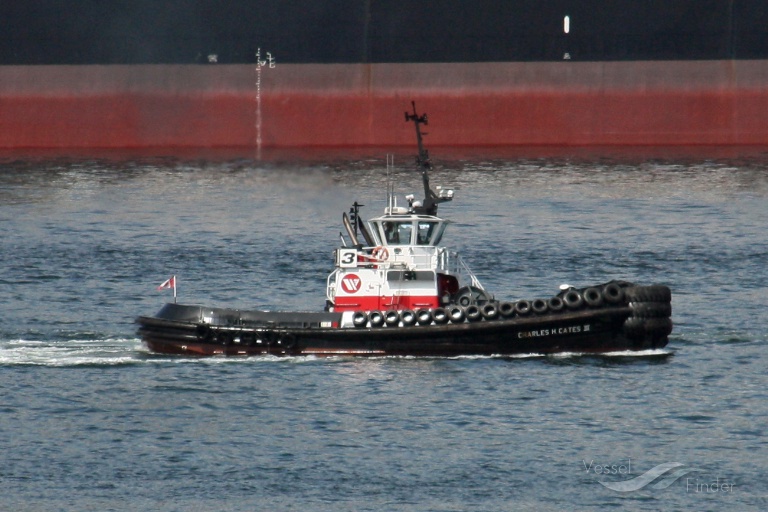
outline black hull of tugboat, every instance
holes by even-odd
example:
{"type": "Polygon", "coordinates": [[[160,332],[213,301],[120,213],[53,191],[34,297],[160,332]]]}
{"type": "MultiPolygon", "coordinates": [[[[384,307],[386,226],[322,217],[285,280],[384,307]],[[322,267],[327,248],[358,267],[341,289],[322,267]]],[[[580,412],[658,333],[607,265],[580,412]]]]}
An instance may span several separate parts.
{"type": "Polygon", "coordinates": [[[157,353],[191,355],[255,355],[266,354],[282,356],[312,355],[317,356],[421,356],[446,357],[467,355],[490,356],[567,353],[599,353],[648,350],[665,347],[672,329],[669,288],[662,286],[628,287],[619,300],[583,306],[578,309],[519,314],[452,323],[408,326],[355,327],[343,325],[342,313],[272,313],[168,304],[154,317],[138,317],[140,336],[150,350],[157,353]]]}

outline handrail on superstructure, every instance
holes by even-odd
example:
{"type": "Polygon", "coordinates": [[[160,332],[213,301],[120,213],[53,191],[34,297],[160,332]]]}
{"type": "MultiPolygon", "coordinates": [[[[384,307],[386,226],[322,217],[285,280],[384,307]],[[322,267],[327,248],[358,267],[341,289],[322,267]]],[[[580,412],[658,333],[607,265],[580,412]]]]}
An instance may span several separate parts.
{"type": "Polygon", "coordinates": [[[486,290],[474,273],[464,261],[457,251],[451,251],[443,249],[438,249],[438,259],[436,268],[443,270],[452,275],[466,276],[469,280],[471,285],[482,290],[486,290]]]}

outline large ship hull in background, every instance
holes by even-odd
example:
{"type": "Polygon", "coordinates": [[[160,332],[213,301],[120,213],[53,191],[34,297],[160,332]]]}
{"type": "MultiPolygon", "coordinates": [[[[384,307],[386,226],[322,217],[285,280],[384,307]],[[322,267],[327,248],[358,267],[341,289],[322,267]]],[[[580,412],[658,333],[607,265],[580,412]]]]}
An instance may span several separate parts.
{"type": "Polygon", "coordinates": [[[21,5],[0,5],[0,148],[276,147],[406,145],[409,141],[392,115],[405,101],[417,100],[443,128],[429,140],[433,145],[760,145],[768,143],[768,5],[758,0],[671,0],[667,2],[572,0],[451,0],[420,2],[331,0],[320,2],[178,0],[74,4],[54,0],[32,0],[21,5]]]}

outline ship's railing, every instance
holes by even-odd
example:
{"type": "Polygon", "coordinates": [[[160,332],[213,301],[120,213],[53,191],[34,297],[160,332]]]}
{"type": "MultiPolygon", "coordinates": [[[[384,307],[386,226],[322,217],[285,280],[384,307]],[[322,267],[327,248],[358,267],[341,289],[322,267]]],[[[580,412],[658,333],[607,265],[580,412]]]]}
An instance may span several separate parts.
{"type": "Polygon", "coordinates": [[[379,247],[375,248],[363,249],[362,259],[365,263],[367,259],[370,266],[374,266],[377,268],[419,270],[431,270],[436,268],[437,263],[437,253],[439,249],[433,246],[389,246],[384,248],[379,247]]]}
{"type": "Polygon", "coordinates": [[[331,272],[327,279],[326,294],[327,300],[331,302],[335,302],[337,275],[342,269],[337,268],[332,272],[331,272]]]}
{"type": "Polygon", "coordinates": [[[435,267],[439,271],[458,276],[461,283],[465,283],[469,282],[474,287],[485,290],[476,276],[463,260],[457,251],[450,251],[444,248],[437,248],[436,257],[437,261],[435,267]]]}

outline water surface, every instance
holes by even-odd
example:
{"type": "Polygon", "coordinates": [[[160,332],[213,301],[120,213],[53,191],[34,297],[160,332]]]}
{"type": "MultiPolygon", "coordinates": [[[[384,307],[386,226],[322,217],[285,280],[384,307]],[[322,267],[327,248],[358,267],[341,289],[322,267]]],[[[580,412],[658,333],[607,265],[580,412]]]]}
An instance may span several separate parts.
{"type": "Polygon", "coordinates": [[[455,189],[455,201],[440,206],[440,214],[452,221],[443,243],[459,249],[485,286],[502,299],[546,297],[564,282],[580,287],[617,278],[672,287],[675,329],[667,349],[634,355],[432,359],[405,358],[335,359],[257,357],[242,359],[165,357],[147,353],[135,334],[134,316],[156,312],[170,295],[155,287],[176,274],[180,302],[274,309],[321,310],[344,211],[357,199],[371,218],[382,213],[388,180],[396,183],[401,196],[422,189],[409,152],[395,152],[395,168],[386,172],[384,152],[267,154],[261,162],[248,155],[206,153],[163,156],[116,154],[0,154],[0,383],[4,392],[0,402],[0,508],[12,510],[412,510],[417,511],[606,509],[649,510],[765,510],[768,487],[766,440],[766,331],[768,154],[753,150],[714,150],[707,154],[648,149],[631,151],[447,151],[433,150],[433,184],[455,189]],[[669,461],[691,471],[666,487],[619,493],[600,484],[628,480],[669,461]]]}

